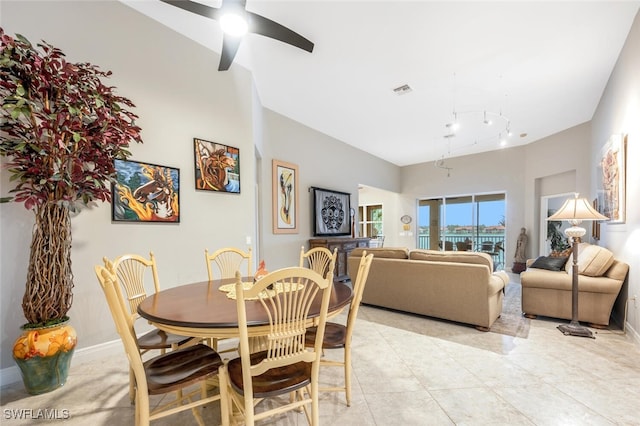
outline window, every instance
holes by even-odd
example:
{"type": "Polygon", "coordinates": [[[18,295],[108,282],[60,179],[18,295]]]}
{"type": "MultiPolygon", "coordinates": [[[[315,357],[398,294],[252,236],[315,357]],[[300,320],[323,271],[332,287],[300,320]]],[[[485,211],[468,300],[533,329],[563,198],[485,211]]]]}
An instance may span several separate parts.
{"type": "Polygon", "coordinates": [[[484,251],[494,256],[494,262],[499,264],[504,262],[504,242],[506,238],[505,217],[505,193],[445,197],[419,200],[418,205],[418,248],[441,250],[463,250],[484,251]]]}
{"type": "Polygon", "coordinates": [[[376,205],[360,205],[359,207],[358,216],[360,220],[359,225],[360,236],[373,238],[384,235],[383,230],[383,209],[381,203],[376,205]]]}

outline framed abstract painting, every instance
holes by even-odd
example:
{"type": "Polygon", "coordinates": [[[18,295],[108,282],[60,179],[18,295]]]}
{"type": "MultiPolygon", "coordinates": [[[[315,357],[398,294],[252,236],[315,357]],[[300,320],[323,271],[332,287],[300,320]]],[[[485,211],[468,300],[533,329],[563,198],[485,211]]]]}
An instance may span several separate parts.
{"type": "Polygon", "coordinates": [[[161,222],[180,223],[180,205],[179,201],[180,175],[178,168],[163,166],[142,162],[123,160],[115,160],[116,180],[112,187],[112,220],[128,222],[161,222]]]}
{"type": "Polygon", "coordinates": [[[298,233],[298,210],[299,206],[298,175],[298,166],[293,164],[274,159],[272,162],[272,206],[273,234],[294,234],[298,233]]]}
{"type": "Polygon", "coordinates": [[[341,192],[319,188],[312,188],[314,192],[314,236],[340,236],[351,235],[350,193],[341,192]]]}
{"type": "Polygon", "coordinates": [[[237,148],[196,138],[194,139],[195,181],[195,186],[197,190],[233,193],[240,194],[240,150],[237,148]]]}
{"type": "Polygon", "coordinates": [[[598,200],[599,211],[610,219],[607,223],[613,224],[625,222],[626,203],[626,157],[627,135],[619,134],[613,134],[602,148],[601,155],[601,160],[598,167],[599,171],[598,200]]]}

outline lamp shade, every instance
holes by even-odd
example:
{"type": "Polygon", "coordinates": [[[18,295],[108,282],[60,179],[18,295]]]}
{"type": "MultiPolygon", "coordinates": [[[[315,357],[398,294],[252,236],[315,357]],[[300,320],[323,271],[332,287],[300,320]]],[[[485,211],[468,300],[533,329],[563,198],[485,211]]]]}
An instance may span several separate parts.
{"type": "Polygon", "coordinates": [[[608,220],[608,218],[598,212],[592,207],[590,202],[585,198],[578,198],[578,194],[576,193],[575,197],[567,200],[559,210],[546,220],[562,220],[573,221],[596,220],[608,220]]]}

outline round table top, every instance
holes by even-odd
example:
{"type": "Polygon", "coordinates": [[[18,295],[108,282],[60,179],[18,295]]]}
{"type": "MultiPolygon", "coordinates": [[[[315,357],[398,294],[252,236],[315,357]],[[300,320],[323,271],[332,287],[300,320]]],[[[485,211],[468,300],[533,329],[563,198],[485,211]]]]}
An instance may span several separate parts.
{"type": "MultiPolygon", "coordinates": [[[[198,328],[202,329],[225,328],[238,328],[236,300],[227,297],[224,291],[218,290],[221,285],[233,283],[235,279],[224,279],[220,280],[206,281],[183,285],[161,291],[145,298],[138,307],[138,313],[144,318],[157,325],[165,325],[175,327],[198,328]]],[[[329,307],[329,312],[339,311],[352,300],[352,291],[349,285],[337,282],[333,284],[329,307]]],[[[246,301],[247,322],[249,326],[258,326],[268,324],[259,301],[246,301]]],[[[317,316],[320,305],[320,297],[311,307],[310,317],[317,316]]],[[[246,281],[251,279],[242,279],[246,281]]]]}

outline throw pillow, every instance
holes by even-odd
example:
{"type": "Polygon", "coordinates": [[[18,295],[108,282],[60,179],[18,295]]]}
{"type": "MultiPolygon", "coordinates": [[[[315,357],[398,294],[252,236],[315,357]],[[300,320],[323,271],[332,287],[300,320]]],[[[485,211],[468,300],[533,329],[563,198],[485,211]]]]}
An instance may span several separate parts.
{"type": "Polygon", "coordinates": [[[614,261],[614,257],[612,252],[602,247],[595,245],[589,245],[582,251],[578,253],[578,258],[579,274],[596,277],[601,276],[610,268],[614,261]]]}
{"type": "Polygon", "coordinates": [[[570,247],[562,251],[553,251],[550,253],[550,257],[565,257],[565,258],[570,256],[572,252],[572,248],[570,247]]]}
{"type": "Polygon", "coordinates": [[[554,271],[562,271],[567,261],[568,257],[554,257],[548,256],[550,257],[541,256],[536,259],[530,267],[532,268],[543,269],[554,271]]]}
{"type": "MultiPolygon", "coordinates": [[[[565,270],[570,274],[572,273],[573,257],[571,253],[568,260],[565,265],[565,270]]],[[[588,243],[579,243],[578,246],[579,256],[579,260],[582,260],[582,254],[586,248],[591,244],[588,243]]]]}

